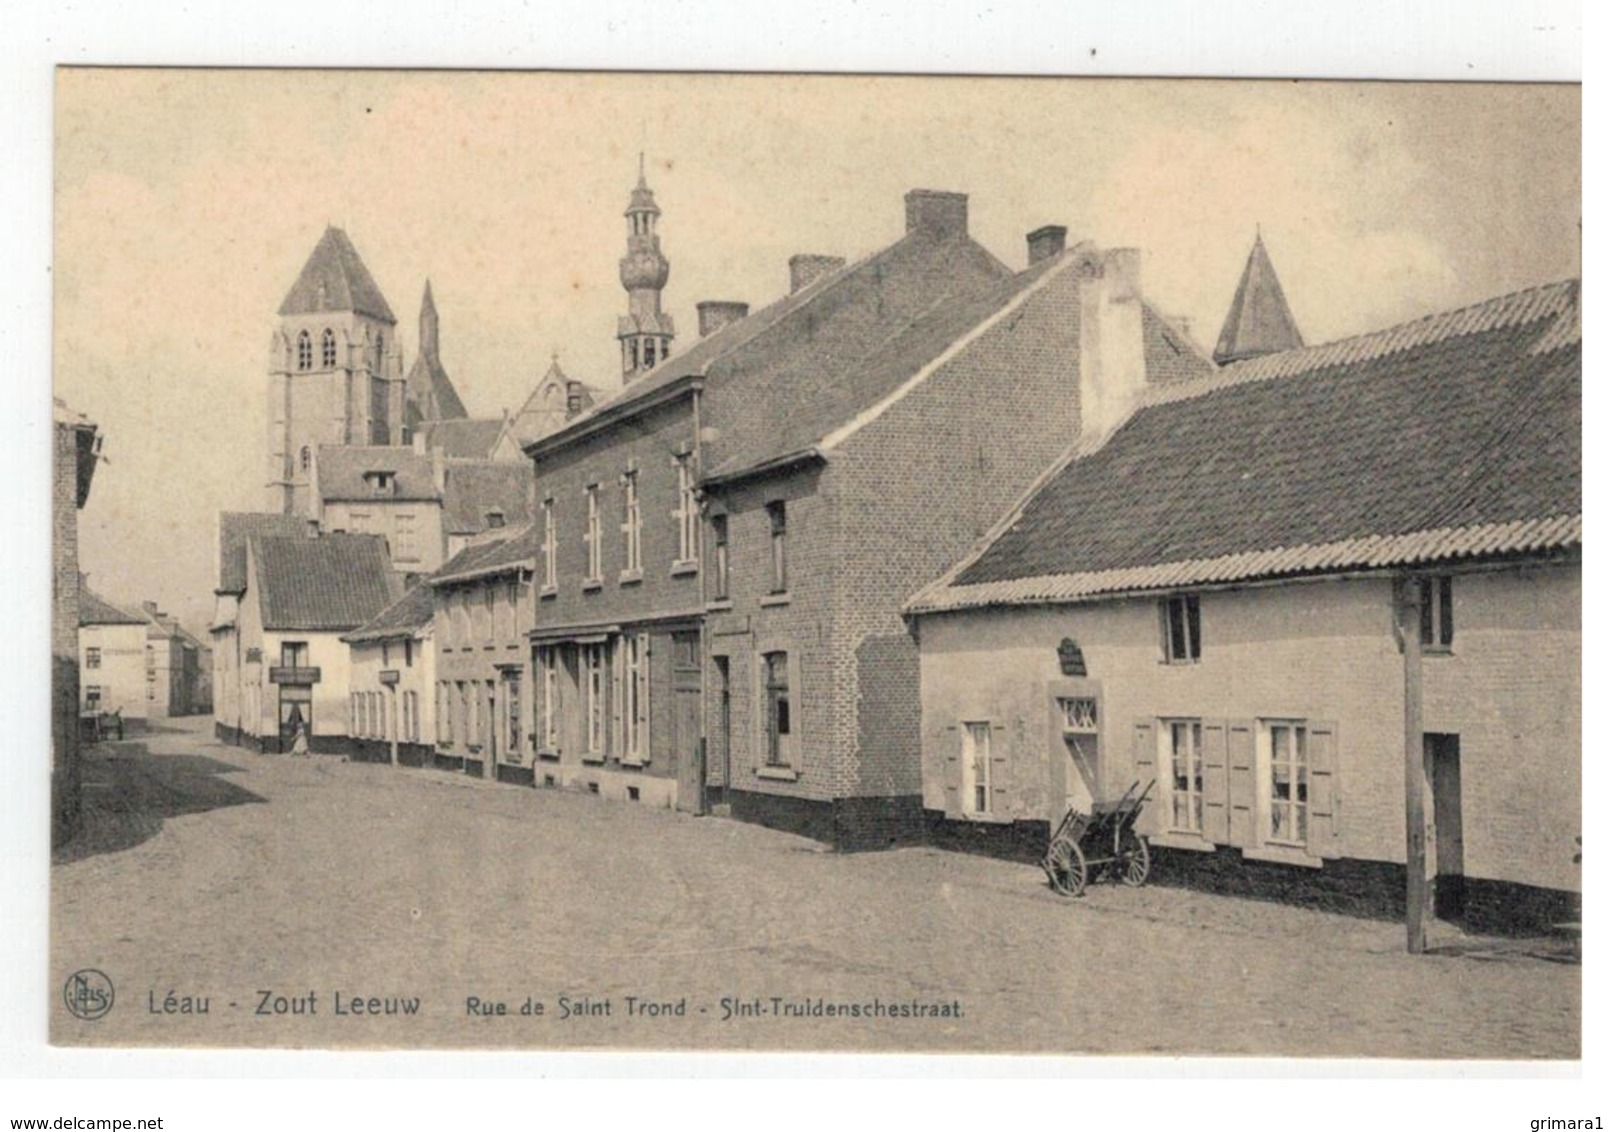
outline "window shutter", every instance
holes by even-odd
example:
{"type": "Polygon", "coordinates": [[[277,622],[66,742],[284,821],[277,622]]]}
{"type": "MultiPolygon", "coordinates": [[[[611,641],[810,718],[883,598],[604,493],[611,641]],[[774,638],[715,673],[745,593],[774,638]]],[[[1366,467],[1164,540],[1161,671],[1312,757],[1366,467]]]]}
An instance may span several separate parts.
{"type": "Polygon", "coordinates": [[[1258,784],[1256,770],[1255,726],[1252,720],[1227,721],[1226,729],[1229,827],[1228,842],[1233,846],[1247,847],[1256,845],[1256,808],[1258,784]]]}
{"type": "MultiPolygon", "coordinates": [[[[1168,787],[1167,783],[1158,781],[1156,724],[1152,718],[1140,718],[1134,721],[1132,749],[1133,773],[1141,791],[1151,782],[1155,784],[1140,812],[1136,824],[1137,831],[1141,834],[1159,833],[1161,806],[1159,799],[1162,791],[1168,787]]],[[[1099,783],[1099,792],[1103,791],[1103,784],[1099,783]]]]}
{"type": "Polygon", "coordinates": [[[938,734],[944,756],[945,808],[948,817],[961,817],[963,813],[961,788],[962,784],[961,731],[956,722],[945,726],[938,734]]]}
{"type": "Polygon", "coordinates": [[[999,817],[1010,817],[1009,806],[1009,776],[1008,731],[1004,724],[992,722],[990,726],[991,741],[990,770],[992,793],[990,804],[990,814],[999,817]]]}
{"type": "Polygon", "coordinates": [[[1230,837],[1229,786],[1227,742],[1227,723],[1223,720],[1207,720],[1202,723],[1203,751],[1203,836],[1214,844],[1228,844],[1230,837]]]}
{"type": "Polygon", "coordinates": [[[1339,796],[1337,768],[1337,736],[1335,723],[1311,721],[1308,725],[1306,755],[1308,770],[1307,800],[1308,804],[1307,849],[1313,856],[1333,858],[1341,855],[1336,841],[1339,833],[1339,796]]]}

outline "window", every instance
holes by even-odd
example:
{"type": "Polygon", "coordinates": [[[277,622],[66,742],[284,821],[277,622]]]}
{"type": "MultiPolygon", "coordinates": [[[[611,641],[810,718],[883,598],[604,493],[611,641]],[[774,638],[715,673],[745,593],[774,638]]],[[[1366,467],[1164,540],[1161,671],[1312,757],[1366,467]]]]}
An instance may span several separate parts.
{"type": "Polygon", "coordinates": [[[155,701],[156,697],[156,692],[155,677],[153,673],[147,672],[147,701],[155,701]]]}
{"type": "Polygon", "coordinates": [[[1161,762],[1169,765],[1170,799],[1169,820],[1172,831],[1201,833],[1203,829],[1203,755],[1202,726],[1199,720],[1165,720],[1160,728],[1161,762]]]}
{"type": "Polygon", "coordinates": [[[507,736],[505,751],[506,757],[513,760],[521,750],[522,737],[521,718],[521,684],[519,672],[510,672],[505,677],[505,688],[507,736]]]}
{"type": "Polygon", "coordinates": [[[974,814],[989,814],[991,810],[991,729],[988,722],[964,722],[962,734],[962,771],[964,776],[962,793],[967,811],[974,814]]]}
{"type": "Polygon", "coordinates": [[[656,341],[653,339],[646,339],[644,343],[643,355],[644,357],[644,368],[648,369],[653,367],[656,362],[656,341]]]}
{"type": "Polygon", "coordinates": [[[546,589],[557,586],[557,546],[555,520],[555,501],[550,498],[543,501],[543,539],[542,549],[544,577],[543,584],[546,589]]]}
{"type": "Polygon", "coordinates": [[[1309,779],[1307,763],[1307,729],[1304,723],[1295,721],[1272,721],[1263,725],[1260,753],[1262,757],[1265,783],[1263,837],[1268,842],[1304,846],[1307,840],[1309,779]]]}
{"type": "Polygon", "coordinates": [[[101,667],[101,649],[98,647],[88,647],[86,650],[86,659],[85,664],[87,669],[97,669],[101,667]]]}
{"type": "Polygon", "coordinates": [[[539,684],[538,691],[539,697],[538,712],[540,745],[546,750],[555,751],[559,749],[559,739],[560,725],[558,695],[558,653],[556,648],[549,646],[538,649],[539,684]]]}
{"type": "Polygon", "coordinates": [[[448,686],[446,682],[439,682],[437,687],[436,710],[436,737],[439,745],[446,745],[451,743],[451,733],[449,729],[450,715],[448,686]]]}
{"type": "Polygon", "coordinates": [[[326,328],[322,335],[321,361],[324,368],[334,368],[337,361],[337,346],[335,333],[330,328],[326,328]]]}
{"type": "Polygon", "coordinates": [[[624,572],[638,572],[642,571],[641,548],[642,525],[638,489],[638,471],[630,470],[622,477],[624,519],[622,525],[625,562],[624,572]]]}
{"type": "Polygon", "coordinates": [[[684,454],[676,457],[677,485],[677,508],[674,513],[678,526],[678,562],[690,562],[696,560],[698,552],[698,507],[695,491],[695,473],[691,454],[684,454]]]}
{"type": "Polygon", "coordinates": [[[359,732],[359,693],[354,692],[350,694],[349,711],[349,734],[356,737],[359,732]]]}
{"type": "Polygon", "coordinates": [[[494,638],[494,618],[496,602],[496,594],[493,584],[489,583],[482,588],[482,616],[483,638],[484,642],[492,642],[494,638]]]}
{"type": "Polygon", "coordinates": [[[405,667],[412,667],[413,655],[412,643],[412,638],[406,638],[403,643],[404,647],[404,663],[405,667]]]}
{"type": "Polygon", "coordinates": [[[412,513],[398,513],[395,517],[395,556],[399,561],[417,562],[420,554],[415,525],[416,516],[412,513]]]}
{"type": "Polygon", "coordinates": [[[788,654],[784,652],[770,652],[763,655],[765,683],[766,758],[769,766],[786,767],[791,766],[794,743],[788,663],[788,654]]]}
{"type": "Polygon", "coordinates": [[[302,372],[312,369],[313,356],[312,341],[308,331],[304,330],[298,333],[296,348],[297,369],[302,372]]]}
{"type": "Polygon", "coordinates": [[[1097,716],[1097,700],[1091,697],[1059,697],[1058,702],[1062,719],[1063,730],[1067,732],[1091,733],[1098,731],[1097,716]]]}
{"type": "Polygon", "coordinates": [[[584,690],[586,726],[585,748],[590,754],[601,755],[604,747],[604,645],[596,643],[583,645],[584,690]]]}
{"type": "Polygon", "coordinates": [[[713,599],[718,600],[727,600],[729,586],[728,533],[728,515],[714,515],[712,519],[713,545],[713,599]]]}
{"type": "Polygon", "coordinates": [[[1172,663],[1196,663],[1200,657],[1200,620],[1198,595],[1193,594],[1171,596],[1161,605],[1164,622],[1164,642],[1166,659],[1172,663]]]}
{"type": "Polygon", "coordinates": [[[376,367],[377,371],[382,370],[385,356],[385,337],[383,333],[378,332],[376,336],[376,367]]]}
{"type": "Polygon", "coordinates": [[[786,507],[784,501],[776,501],[767,505],[770,527],[772,577],[771,592],[778,594],[788,592],[788,570],[786,540],[787,532],[786,507]]]}
{"type": "Polygon", "coordinates": [[[1451,647],[1454,635],[1454,626],[1452,606],[1452,578],[1449,574],[1419,579],[1421,615],[1420,636],[1422,645],[1433,650],[1446,650],[1451,647]]]}
{"type": "Polygon", "coordinates": [[[99,711],[102,698],[102,690],[100,686],[94,685],[87,685],[85,689],[85,703],[88,710],[93,711],[99,711]]]}
{"type": "Polygon", "coordinates": [[[311,462],[311,451],[310,447],[305,445],[301,448],[299,456],[300,469],[304,472],[309,471],[311,462]]]}
{"type": "Polygon", "coordinates": [[[403,694],[404,732],[402,738],[411,742],[419,742],[419,717],[418,692],[410,691],[403,694]]]}
{"type": "Polygon", "coordinates": [[[585,541],[587,548],[587,581],[599,582],[603,577],[600,515],[599,508],[598,485],[588,485],[586,490],[587,522],[585,541]]]}
{"type": "Polygon", "coordinates": [[[281,644],[281,666],[294,668],[307,667],[309,655],[307,642],[286,641],[281,644]]]}
{"type": "Polygon", "coordinates": [[[620,638],[622,715],[623,736],[622,755],[627,762],[644,762],[648,756],[648,710],[649,688],[648,667],[649,637],[648,633],[630,633],[620,638]]]}
{"type": "Polygon", "coordinates": [[[637,339],[632,339],[628,341],[629,361],[629,368],[635,370],[639,368],[639,348],[637,339]]]}
{"type": "MultiPolygon", "coordinates": [[[[372,470],[364,473],[363,478],[369,485],[373,493],[377,495],[393,494],[395,481],[395,473],[390,470],[372,470]]],[[[356,521],[362,517],[354,514],[352,518],[356,521]]]]}
{"type": "Polygon", "coordinates": [[[498,509],[488,510],[485,517],[486,521],[486,525],[488,529],[502,529],[506,524],[506,520],[503,511],[498,509]]]}

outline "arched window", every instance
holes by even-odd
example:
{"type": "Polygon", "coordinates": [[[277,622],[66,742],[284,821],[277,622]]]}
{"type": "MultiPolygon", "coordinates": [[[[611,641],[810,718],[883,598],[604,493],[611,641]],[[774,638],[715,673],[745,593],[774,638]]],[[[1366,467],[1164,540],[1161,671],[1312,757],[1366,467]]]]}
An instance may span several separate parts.
{"type": "Polygon", "coordinates": [[[322,336],[322,364],[324,368],[333,368],[337,361],[337,350],[336,337],[332,329],[326,327],[322,336]]]}
{"type": "Polygon", "coordinates": [[[385,345],[383,333],[377,332],[376,339],[376,365],[375,367],[378,373],[384,369],[385,345]]]}
{"type": "Polygon", "coordinates": [[[297,340],[297,369],[302,372],[312,368],[312,341],[308,332],[304,330],[299,333],[297,340]]]}
{"type": "Polygon", "coordinates": [[[302,446],[299,457],[300,467],[303,472],[307,472],[310,467],[311,454],[309,446],[302,446]]]}

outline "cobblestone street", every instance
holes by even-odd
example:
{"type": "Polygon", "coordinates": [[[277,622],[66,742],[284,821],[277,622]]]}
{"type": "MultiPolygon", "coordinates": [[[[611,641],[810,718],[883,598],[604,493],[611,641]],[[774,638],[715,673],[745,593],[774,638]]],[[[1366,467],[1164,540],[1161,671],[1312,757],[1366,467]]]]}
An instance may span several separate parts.
{"type": "Polygon", "coordinates": [[[1159,887],[1131,890],[1098,885],[1076,903],[1055,897],[1035,868],[924,849],[840,856],[799,838],[719,818],[697,818],[574,794],[500,786],[439,772],[250,753],[212,743],[206,718],[87,751],[85,835],[53,867],[53,987],[82,967],[103,971],[117,988],[114,1008],[99,1021],[78,1021],[53,999],[53,1041],[65,1044],[872,1049],[1396,1057],[1569,1058],[1580,1054],[1580,969],[1513,947],[1415,959],[1404,954],[1402,927],[1159,887]],[[774,1014],[773,998],[789,1004],[957,1004],[960,1017],[802,1017],[774,1014]],[[629,1014],[629,996],[667,1008],[629,1014]],[[724,1017],[738,1005],[759,1006],[755,1016],[724,1017]]]}

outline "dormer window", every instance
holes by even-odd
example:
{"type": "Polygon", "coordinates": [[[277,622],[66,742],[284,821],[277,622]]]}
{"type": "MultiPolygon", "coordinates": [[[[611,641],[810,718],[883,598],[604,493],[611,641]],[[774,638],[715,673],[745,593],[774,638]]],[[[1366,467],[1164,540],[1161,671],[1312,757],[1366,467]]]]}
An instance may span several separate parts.
{"type": "Polygon", "coordinates": [[[364,480],[374,494],[379,495],[391,494],[395,491],[396,476],[395,472],[387,470],[373,470],[364,473],[364,480]]]}
{"type": "Polygon", "coordinates": [[[334,368],[337,361],[337,348],[336,337],[332,329],[327,328],[323,331],[322,340],[322,364],[325,369],[334,368]]]}
{"type": "Polygon", "coordinates": [[[297,335],[296,350],[297,369],[302,372],[312,369],[312,340],[308,331],[304,330],[297,335]]]}
{"type": "Polygon", "coordinates": [[[495,509],[486,512],[486,524],[489,529],[503,528],[505,525],[505,516],[502,510],[495,509]]]}

